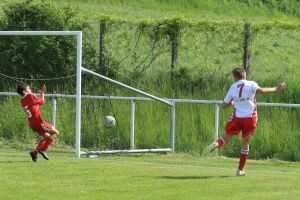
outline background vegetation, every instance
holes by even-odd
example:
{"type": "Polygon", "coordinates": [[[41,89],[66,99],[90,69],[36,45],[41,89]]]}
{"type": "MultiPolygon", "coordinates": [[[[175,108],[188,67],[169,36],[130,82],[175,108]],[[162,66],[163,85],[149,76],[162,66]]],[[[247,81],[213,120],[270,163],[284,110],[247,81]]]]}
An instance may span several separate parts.
{"type": "MultiPolygon", "coordinates": [[[[57,0],[44,0],[44,2],[49,2],[58,7],[70,6],[74,8],[78,8],[82,11],[80,15],[86,19],[91,21],[98,20],[100,16],[104,14],[112,16],[127,18],[133,18],[137,19],[146,18],[159,19],[176,15],[181,15],[196,21],[200,19],[238,19],[256,21],[268,19],[278,19],[290,21],[297,21],[300,15],[299,6],[299,1],[295,0],[216,0],[175,0],[171,1],[167,0],[132,0],[128,1],[120,0],[86,0],[83,2],[80,0],[67,0],[63,1],[57,0]]],[[[20,2],[20,0],[13,0],[5,1],[0,1],[1,7],[9,2],[20,2]]]]}
{"type": "MultiPolygon", "coordinates": [[[[244,24],[250,22],[250,79],[254,79],[262,86],[272,86],[282,80],[287,82],[287,89],[281,93],[265,96],[258,96],[258,101],[273,102],[299,103],[299,91],[300,59],[298,55],[300,48],[300,36],[299,23],[295,22],[299,16],[297,8],[299,1],[218,1],[178,1],[171,3],[164,1],[129,1],[87,1],[83,4],[75,0],[62,3],[50,0],[51,4],[34,1],[7,4],[3,7],[0,23],[1,30],[84,30],[84,66],[95,71],[100,71],[98,64],[99,46],[99,21],[106,22],[105,49],[105,67],[109,76],[159,96],[171,98],[222,99],[232,81],[230,74],[231,69],[242,64],[245,31],[244,24]],[[171,68],[171,46],[175,39],[178,46],[178,61],[175,68],[171,68]],[[80,6],[80,10],[75,10],[64,5],[80,6]]],[[[23,78],[18,80],[5,77],[0,78],[2,91],[14,91],[15,84],[20,81],[27,81],[36,91],[42,83],[48,84],[48,92],[67,93],[74,93],[75,40],[71,38],[53,37],[32,38],[6,37],[0,39],[1,53],[0,73],[23,78]],[[31,80],[31,78],[52,78],[60,76],[70,76],[60,80],[31,80]]],[[[255,158],[275,157],[287,160],[299,161],[300,144],[299,109],[293,108],[261,108],[259,110],[260,117],[258,128],[253,139],[250,157],[255,158]]],[[[129,148],[129,120],[130,106],[128,102],[83,100],[83,134],[82,143],[85,148],[129,148]],[[118,125],[115,129],[104,129],[101,118],[107,114],[111,114],[117,117],[118,125]]],[[[213,140],[214,112],[212,105],[177,104],[176,123],[176,151],[200,153],[204,147],[213,140]]],[[[168,118],[169,111],[167,107],[153,102],[137,102],[136,143],[139,148],[168,146],[169,133],[168,118]]],[[[22,111],[18,106],[20,100],[16,97],[1,97],[1,113],[7,113],[0,120],[0,137],[9,140],[20,140],[31,142],[32,133],[27,126],[22,111]],[[14,119],[14,124],[8,123],[6,119],[14,119]]],[[[63,133],[60,140],[63,144],[74,145],[75,137],[75,101],[59,99],[57,126],[63,133]]],[[[91,95],[123,95],[130,96],[135,95],[85,75],[83,93],[91,95]]],[[[223,152],[227,156],[238,156],[240,142],[237,137],[223,152]]],[[[52,118],[50,100],[42,111],[48,121],[52,118]]],[[[221,126],[223,128],[231,110],[221,111],[221,126]]]]}

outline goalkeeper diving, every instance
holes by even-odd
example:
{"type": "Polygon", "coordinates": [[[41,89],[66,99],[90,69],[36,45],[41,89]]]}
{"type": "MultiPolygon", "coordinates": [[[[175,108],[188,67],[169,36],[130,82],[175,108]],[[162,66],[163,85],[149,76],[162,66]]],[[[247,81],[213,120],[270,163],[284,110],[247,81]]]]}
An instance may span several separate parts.
{"type": "Polygon", "coordinates": [[[49,160],[49,158],[46,152],[51,144],[55,141],[59,134],[59,131],[54,128],[51,124],[43,120],[39,107],[45,104],[44,94],[46,90],[46,86],[44,84],[39,92],[40,98],[33,94],[30,88],[27,84],[22,84],[17,86],[17,90],[18,94],[22,97],[21,104],[26,114],[30,128],[39,135],[43,137],[43,140],[41,140],[35,150],[29,153],[31,157],[33,162],[37,162],[38,154],[41,154],[44,159],[49,160]]]}

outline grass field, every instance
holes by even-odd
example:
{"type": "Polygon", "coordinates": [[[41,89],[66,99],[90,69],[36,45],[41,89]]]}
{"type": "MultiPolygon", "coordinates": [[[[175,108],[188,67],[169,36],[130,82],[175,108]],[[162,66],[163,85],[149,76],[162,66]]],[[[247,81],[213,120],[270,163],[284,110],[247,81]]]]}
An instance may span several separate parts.
{"type": "Polygon", "coordinates": [[[153,155],[119,156],[106,156],[94,159],[89,158],[75,159],[73,154],[59,153],[50,153],[51,161],[45,161],[40,157],[37,163],[33,163],[27,155],[27,151],[17,152],[13,150],[13,154],[0,154],[0,183],[1,199],[50,199],[156,199],[170,200],[179,199],[203,199],[207,200],[230,199],[242,199],[246,200],[255,199],[273,200],[286,199],[299,199],[300,191],[299,187],[300,171],[300,163],[283,162],[274,160],[258,161],[249,160],[247,167],[247,177],[235,177],[235,171],[238,159],[200,157],[183,154],[153,155]],[[20,153],[26,156],[17,155],[20,153]]]}

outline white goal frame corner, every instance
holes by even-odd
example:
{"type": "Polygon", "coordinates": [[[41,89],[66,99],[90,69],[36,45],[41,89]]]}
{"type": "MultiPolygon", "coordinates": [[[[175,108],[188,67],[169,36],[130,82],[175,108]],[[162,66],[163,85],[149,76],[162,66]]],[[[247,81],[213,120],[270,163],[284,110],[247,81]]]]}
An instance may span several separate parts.
{"type": "Polygon", "coordinates": [[[80,135],[81,127],[81,75],[82,53],[82,31],[0,31],[0,36],[76,36],[77,41],[76,48],[76,101],[76,148],[75,146],[76,157],[79,158],[81,153],[80,150],[80,145],[81,133],[80,135]]]}

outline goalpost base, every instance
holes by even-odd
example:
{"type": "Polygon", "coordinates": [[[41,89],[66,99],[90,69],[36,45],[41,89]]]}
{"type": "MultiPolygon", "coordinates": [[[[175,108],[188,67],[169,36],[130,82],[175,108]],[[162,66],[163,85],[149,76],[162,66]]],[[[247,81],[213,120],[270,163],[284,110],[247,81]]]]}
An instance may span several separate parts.
{"type": "Polygon", "coordinates": [[[99,155],[116,154],[126,154],[143,153],[165,153],[172,152],[172,149],[170,148],[163,148],[161,149],[137,149],[119,150],[109,150],[97,151],[93,151],[81,152],[81,155],[88,155],[86,156],[95,155],[99,155]]]}

